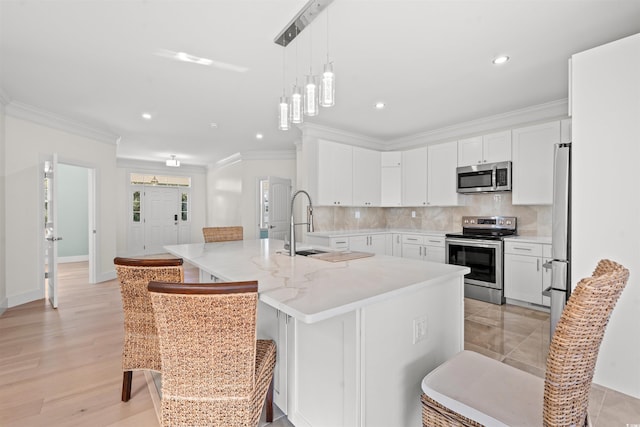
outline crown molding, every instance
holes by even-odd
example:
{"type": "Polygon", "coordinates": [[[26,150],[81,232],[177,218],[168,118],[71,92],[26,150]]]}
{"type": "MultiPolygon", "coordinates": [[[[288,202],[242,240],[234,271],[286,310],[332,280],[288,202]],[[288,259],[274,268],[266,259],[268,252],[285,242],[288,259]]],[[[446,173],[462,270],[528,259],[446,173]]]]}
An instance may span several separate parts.
{"type": "Polygon", "coordinates": [[[16,118],[28,120],[43,125],[74,134],[80,136],[85,137],[109,144],[116,145],[119,136],[110,132],[97,128],[89,126],[85,124],[30,105],[14,101],[11,101],[5,108],[6,114],[16,118]]]}
{"type": "Polygon", "coordinates": [[[151,172],[175,175],[185,175],[189,173],[194,173],[205,174],[207,169],[205,166],[191,165],[186,165],[181,162],[181,167],[170,167],[165,165],[164,161],[153,161],[130,158],[116,158],[116,167],[130,169],[143,172],[151,172]]]}
{"type": "Polygon", "coordinates": [[[385,150],[394,150],[414,147],[420,145],[431,144],[448,140],[459,139],[484,133],[503,130],[549,120],[564,118],[568,117],[568,99],[562,99],[483,118],[461,123],[388,141],[385,150]]]}
{"type": "Polygon", "coordinates": [[[310,138],[327,139],[336,142],[356,146],[378,150],[387,150],[387,142],[381,139],[374,138],[351,132],[343,130],[306,122],[297,126],[302,130],[303,141],[310,138]]]}
{"type": "Polygon", "coordinates": [[[256,151],[249,151],[241,153],[240,152],[241,160],[287,160],[296,159],[296,149],[290,150],[256,151]]]}

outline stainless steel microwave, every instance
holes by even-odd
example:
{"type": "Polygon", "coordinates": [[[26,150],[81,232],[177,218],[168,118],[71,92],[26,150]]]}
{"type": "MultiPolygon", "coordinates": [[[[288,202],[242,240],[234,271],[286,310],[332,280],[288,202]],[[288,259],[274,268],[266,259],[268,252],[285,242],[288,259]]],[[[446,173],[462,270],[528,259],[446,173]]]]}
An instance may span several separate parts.
{"type": "Polygon", "coordinates": [[[511,171],[511,161],[503,162],[457,167],[457,193],[475,193],[492,192],[511,191],[512,174],[511,171]]]}

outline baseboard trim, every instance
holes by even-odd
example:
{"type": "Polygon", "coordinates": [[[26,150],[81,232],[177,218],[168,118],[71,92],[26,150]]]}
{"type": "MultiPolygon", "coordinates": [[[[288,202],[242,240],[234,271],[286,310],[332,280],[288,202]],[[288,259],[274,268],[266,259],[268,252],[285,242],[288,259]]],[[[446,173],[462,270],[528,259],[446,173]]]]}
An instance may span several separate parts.
{"type": "Polygon", "coordinates": [[[77,255],[79,256],[74,256],[58,257],[58,263],[68,263],[81,262],[88,261],[89,259],[88,255],[77,255]]]}
{"type": "Polygon", "coordinates": [[[44,299],[45,295],[44,294],[44,290],[38,289],[40,290],[35,290],[23,293],[18,295],[12,296],[7,296],[7,307],[10,308],[30,302],[39,300],[44,299]]]}
{"type": "Polygon", "coordinates": [[[112,270],[107,272],[97,274],[96,279],[96,283],[98,283],[113,280],[117,278],[116,271],[112,270]]]}

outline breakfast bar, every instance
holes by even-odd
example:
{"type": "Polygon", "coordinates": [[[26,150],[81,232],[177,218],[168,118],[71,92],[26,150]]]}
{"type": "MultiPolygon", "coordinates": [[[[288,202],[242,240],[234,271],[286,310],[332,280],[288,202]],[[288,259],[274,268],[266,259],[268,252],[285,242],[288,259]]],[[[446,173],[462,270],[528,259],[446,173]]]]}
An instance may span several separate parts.
{"type": "Polygon", "coordinates": [[[332,261],[341,257],[287,256],[282,240],[263,239],[215,243],[202,243],[167,246],[165,250],[200,268],[200,282],[257,280],[259,284],[258,337],[273,339],[277,345],[278,357],[274,379],[274,401],[295,426],[365,426],[420,425],[420,382],[426,373],[463,348],[463,278],[470,270],[465,267],[378,255],[343,261],[332,261]]]}

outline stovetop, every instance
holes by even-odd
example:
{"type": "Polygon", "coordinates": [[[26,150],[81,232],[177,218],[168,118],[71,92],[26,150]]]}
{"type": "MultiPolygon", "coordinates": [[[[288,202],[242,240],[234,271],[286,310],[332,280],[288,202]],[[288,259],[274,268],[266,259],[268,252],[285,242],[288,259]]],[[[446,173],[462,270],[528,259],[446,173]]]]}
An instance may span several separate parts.
{"type": "Polygon", "coordinates": [[[495,240],[501,240],[506,237],[517,235],[517,221],[516,217],[511,217],[493,216],[487,217],[467,216],[462,218],[463,233],[452,233],[446,234],[446,237],[450,237],[474,239],[495,240]]]}

